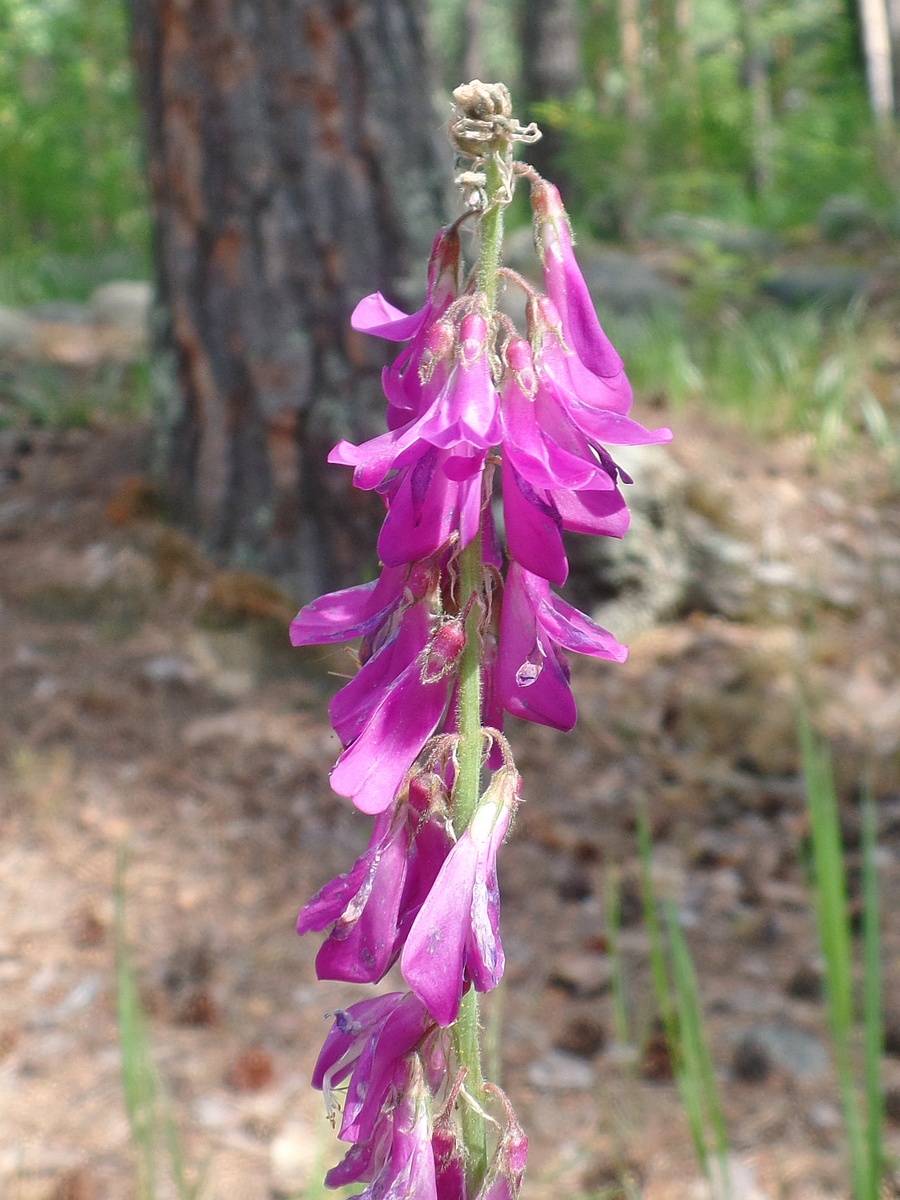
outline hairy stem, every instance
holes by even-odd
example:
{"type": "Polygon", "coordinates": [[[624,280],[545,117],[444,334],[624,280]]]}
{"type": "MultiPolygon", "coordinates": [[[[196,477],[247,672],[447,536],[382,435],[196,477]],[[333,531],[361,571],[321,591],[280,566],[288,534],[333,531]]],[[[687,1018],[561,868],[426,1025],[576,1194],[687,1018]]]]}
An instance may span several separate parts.
{"type": "MultiPolygon", "coordinates": [[[[474,596],[467,622],[467,640],[460,667],[458,769],[454,789],[454,825],[457,836],[461,836],[470,823],[479,799],[484,747],[482,729],[482,682],[480,624],[483,617],[483,548],[480,534],[460,554],[460,601],[463,606],[474,596]]],[[[459,1016],[453,1027],[454,1048],[458,1064],[466,1069],[465,1091],[475,1104],[462,1103],[462,1122],[470,1197],[475,1194],[487,1170],[487,1138],[484,1118],[481,1111],[484,1101],[484,1081],[482,1068],[477,992],[471,987],[463,998],[459,1016]]],[[[492,311],[496,302],[503,230],[503,204],[496,198],[502,187],[502,173],[497,163],[491,159],[488,168],[488,195],[493,201],[483,214],[481,229],[481,251],[477,275],[479,289],[485,296],[492,311]]]]}

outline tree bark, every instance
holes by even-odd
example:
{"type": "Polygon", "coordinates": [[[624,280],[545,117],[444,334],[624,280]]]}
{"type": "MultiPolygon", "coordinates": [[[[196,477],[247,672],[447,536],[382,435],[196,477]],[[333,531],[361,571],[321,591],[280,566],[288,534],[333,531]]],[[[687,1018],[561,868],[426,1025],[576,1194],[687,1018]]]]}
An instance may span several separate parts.
{"type": "MultiPolygon", "coordinates": [[[[576,0],[523,0],[521,27],[523,105],[527,119],[532,119],[531,106],[536,102],[554,99],[567,100],[573,97],[583,80],[579,23],[576,0]]],[[[529,150],[529,160],[542,173],[551,175],[568,193],[571,186],[564,169],[556,162],[563,142],[560,131],[544,122],[542,126],[543,138],[529,150]]]]}
{"type": "Polygon", "coordinates": [[[159,414],[159,465],[172,508],[223,561],[279,573],[304,600],[326,588],[359,581],[360,563],[373,554],[377,504],[350,487],[349,471],[324,465],[336,436],[365,437],[384,427],[378,375],[383,358],[376,342],[351,332],[348,315],[361,295],[379,288],[398,302],[403,279],[424,276],[424,253],[443,213],[446,180],[417,0],[132,0],[134,47],[146,126],[160,311],[156,380],[159,414]]]}
{"type": "Polygon", "coordinates": [[[890,121],[894,112],[894,98],[891,35],[888,11],[883,0],[858,0],[870,107],[877,123],[884,124],[890,121]]]}
{"type": "Polygon", "coordinates": [[[772,161],[774,128],[769,73],[765,51],[759,32],[760,0],[739,0],[739,25],[743,51],[743,79],[749,98],[749,116],[751,151],[749,186],[753,196],[764,199],[771,189],[773,166],[772,161]]]}

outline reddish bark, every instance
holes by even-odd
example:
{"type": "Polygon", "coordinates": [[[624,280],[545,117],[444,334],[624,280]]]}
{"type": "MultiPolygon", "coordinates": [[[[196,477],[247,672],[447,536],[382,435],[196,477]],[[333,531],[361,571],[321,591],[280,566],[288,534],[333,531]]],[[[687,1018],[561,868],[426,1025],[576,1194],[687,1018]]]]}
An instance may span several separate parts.
{"type": "Polygon", "coordinates": [[[375,506],[350,488],[347,472],[325,467],[325,453],[336,437],[369,434],[378,428],[380,349],[350,332],[348,317],[360,295],[379,287],[397,300],[401,281],[415,273],[443,207],[440,126],[433,112],[418,4],[407,0],[132,0],[134,44],[146,123],[160,308],[157,373],[161,432],[159,463],[173,510],[223,559],[273,570],[293,580],[299,599],[359,578],[360,558],[371,554],[375,506]]]}

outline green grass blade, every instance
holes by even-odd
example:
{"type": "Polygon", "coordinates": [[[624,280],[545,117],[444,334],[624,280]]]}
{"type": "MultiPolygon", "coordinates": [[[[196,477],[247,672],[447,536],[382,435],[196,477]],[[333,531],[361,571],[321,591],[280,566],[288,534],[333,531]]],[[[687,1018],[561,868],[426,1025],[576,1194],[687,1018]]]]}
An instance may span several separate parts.
{"type": "Polygon", "coordinates": [[[810,816],[814,907],[822,951],[826,967],[826,994],[830,1028],[843,1110],[848,1134],[853,1192],[857,1200],[877,1200],[877,1184],[871,1175],[866,1123],[854,1077],[852,1057],[853,1016],[851,935],[848,912],[846,879],[838,802],[829,755],[826,748],[818,743],[805,714],[800,715],[800,736],[803,766],[810,816]]]}
{"type": "Polygon", "coordinates": [[[652,881],[652,837],[645,809],[641,805],[637,815],[637,831],[641,870],[641,882],[644,917],[650,944],[650,960],[653,985],[662,1022],[671,1046],[677,1044],[677,1032],[664,949],[658,903],[652,881]]]}
{"type": "Polygon", "coordinates": [[[867,788],[862,808],[864,996],[865,1064],[865,1080],[867,1099],[867,1135],[869,1159],[869,1180],[872,1197],[879,1197],[884,1173],[884,1106],[881,1069],[884,1024],[882,997],[882,970],[879,907],[879,891],[876,856],[877,842],[877,816],[872,793],[867,788]]]}
{"type": "Polygon", "coordinates": [[[712,1143],[720,1163],[723,1186],[728,1189],[728,1173],[727,1164],[729,1147],[727,1130],[715,1075],[715,1069],[703,1027],[703,1016],[696,973],[674,904],[668,902],[665,907],[667,928],[672,954],[674,989],[684,1064],[684,1072],[691,1077],[691,1087],[698,1097],[705,1138],[707,1129],[713,1135],[706,1141],[712,1143]]]}
{"type": "Polygon", "coordinates": [[[125,885],[126,851],[121,847],[117,857],[115,893],[115,956],[117,991],[117,1014],[121,1051],[123,1090],[134,1150],[139,1200],[154,1200],[156,1189],[156,1086],[150,1056],[149,1042],[144,1015],[141,1007],[127,939],[125,885]]]}
{"type": "Polygon", "coordinates": [[[727,1134],[715,1079],[713,1065],[702,1029],[702,1016],[695,972],[673,905],[666,904],[666,920],[673,961],[673,979],[671,983],[664,945],[660,908],[652,880],[652,838],[646,813],[642,808],[638,814],[637,827],[645,921],[649,935],[651,972],[655,994],[672,1060],[675,1078],[685,1111],[698,1162],[709,1181],[713,1181],[711,1145],[720,1162],[724,1187],[728,1188],[727,1154],[728,1150],[727,1134]]]}
{"type": "Polygon", "coordinates": [[[613,1008],[613,1024],[616,1040],[621,1044],[626,1045],[631,1039],[627,990],[620,940],[621,922],[621,889],[618,874],[613,870],[608,873],[605,892],[606,936],[608,951],[613,964],[612,990],[613,1008]]]}

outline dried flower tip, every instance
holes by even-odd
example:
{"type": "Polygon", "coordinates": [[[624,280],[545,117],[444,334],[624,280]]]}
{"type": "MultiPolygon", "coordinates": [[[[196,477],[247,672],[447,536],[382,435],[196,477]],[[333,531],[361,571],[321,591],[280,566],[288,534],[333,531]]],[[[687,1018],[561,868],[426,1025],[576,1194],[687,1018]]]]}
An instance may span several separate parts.
{"type": "Polygon", "coordinates": [[[450,138],[458,154],[480,161],[496,150],[504,156],[512,141],[535,142],[542,135],[534,122],[524,128],[512,114],[512,105],[509,91],[503,83],[486,84],[477,79],[455,89],[453,93],[454,112],[450,128],[450,138]]]}
{"type": "Polygon", "coordinates": [[[503,83],[487,84],[479,80],[475,80],[459,86],[452,93],[454,103],[459,110],[461,115],[474,120],[486,121],[496,116],[509,118],[512,113],[511,97],[508,88],[503,83]]]}

